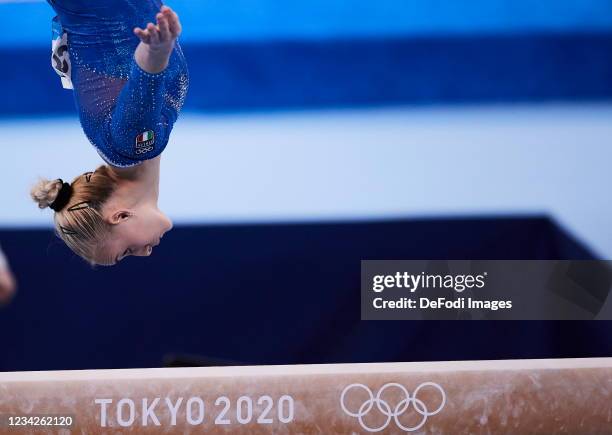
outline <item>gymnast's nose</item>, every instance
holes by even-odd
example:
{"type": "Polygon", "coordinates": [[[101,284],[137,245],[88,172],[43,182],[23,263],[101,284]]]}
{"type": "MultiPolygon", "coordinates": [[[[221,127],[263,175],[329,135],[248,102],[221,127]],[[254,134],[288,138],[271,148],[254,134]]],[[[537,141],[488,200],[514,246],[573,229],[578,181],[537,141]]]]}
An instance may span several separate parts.
{"type": "Polygon", "coordinates": [[[165,224],[162,229],[162,234],[161,232],[160,238],[162,237],[168,232],[173,229],[173,223],[171,219],[169,218],[167,218],[165,224]]]}

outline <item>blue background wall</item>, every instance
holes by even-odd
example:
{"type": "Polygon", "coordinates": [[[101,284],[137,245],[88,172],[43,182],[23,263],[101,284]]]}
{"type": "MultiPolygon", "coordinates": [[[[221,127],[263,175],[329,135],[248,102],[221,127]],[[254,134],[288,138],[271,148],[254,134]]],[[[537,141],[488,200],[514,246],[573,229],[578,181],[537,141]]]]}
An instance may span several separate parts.
{"type": "MultiPolygon", "coordinates": [[[[612,97],[612,7],[610,1],[511,1],[507,0],[462,2],[450,1],[412,1],[386,0],[378,2],[337,0],[287,3],[275,0],[193,1],[180,0],[171,3],[183,17],[185,30],[183,41],[194,81],[186,108],[194,110],[223,111],[365,105],[519,101],[580,100],[600,100],[612,97]]],[[[15,65],[4,72],[5,97],[0,103],[0,114],[11,115],[33,113],[70,113],[72,106],[70,96],[59,88],[54,74],[47,66],[51,11],[44,2],[0,5],[0,13],[8,19],[0,55],[15,65]]]]}
{"type": "MultiPolygon", "coordinates": [[[[529,0],[471,0],[467,2],[452,0],[379,0],[375,2],[366,0],[317,0],[288,2],[280,0],[172,0],[167,3],[178,11],[184,24],[183,40],[187,43],[223,41],[297,39],[328,39],[340,37],[376,37],[391,36],[412,37],[420,35],[454,36],[493,34],[610,32],[612,28],[612,3],[608,0],[540,0],[536,2],[529,0]]],[[[10,45],[33,46],[46,46],[50,33],[49,22],[53,14],[44,1],[0,4],[0,13],[9,18],[4,25],[3,39],[10,45]]]]}

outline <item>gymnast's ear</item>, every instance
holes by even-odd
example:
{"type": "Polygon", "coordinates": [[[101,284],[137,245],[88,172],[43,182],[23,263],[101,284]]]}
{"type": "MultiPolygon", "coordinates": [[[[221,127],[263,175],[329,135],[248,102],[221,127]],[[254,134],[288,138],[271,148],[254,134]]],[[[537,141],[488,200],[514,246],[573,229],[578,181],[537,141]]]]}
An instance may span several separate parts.
{"type": "Polygon", "coordinates": [[[108,221],[111,225],[116,225],[124,222],[131,218],[133,214],[127,210],[117,210],[109,216],[108,221]]]}

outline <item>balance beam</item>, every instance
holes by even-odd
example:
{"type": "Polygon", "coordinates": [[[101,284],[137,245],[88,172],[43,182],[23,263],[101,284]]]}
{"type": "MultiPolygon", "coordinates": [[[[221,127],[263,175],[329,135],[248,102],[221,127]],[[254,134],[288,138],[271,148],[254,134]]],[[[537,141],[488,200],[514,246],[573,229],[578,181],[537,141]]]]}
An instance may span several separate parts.
{"type": "Polygon", "coordinates": [[[612,358],[596,359],[534,360],[281,366],[146,369],[0,373],[0,433],[59,433],[114,434],[118,433],[297,434],[362,434],[373,433],[396,434],[407,433],[456,434],[612,434],[612,358]]]}

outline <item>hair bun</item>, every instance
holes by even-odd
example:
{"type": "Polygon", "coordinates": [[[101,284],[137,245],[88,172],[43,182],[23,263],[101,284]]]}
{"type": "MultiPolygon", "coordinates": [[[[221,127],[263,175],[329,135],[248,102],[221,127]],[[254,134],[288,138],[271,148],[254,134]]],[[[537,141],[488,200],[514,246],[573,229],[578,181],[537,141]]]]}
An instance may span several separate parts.
{"type": "Polygon", "coordinates": [[[31,190],[31,196],[33,200],[37,203],[40,209],[44,209],[50,206],[56,199],[59,193],[63,183],[59,180],[51,180],[41,179],[31,190]]]}

